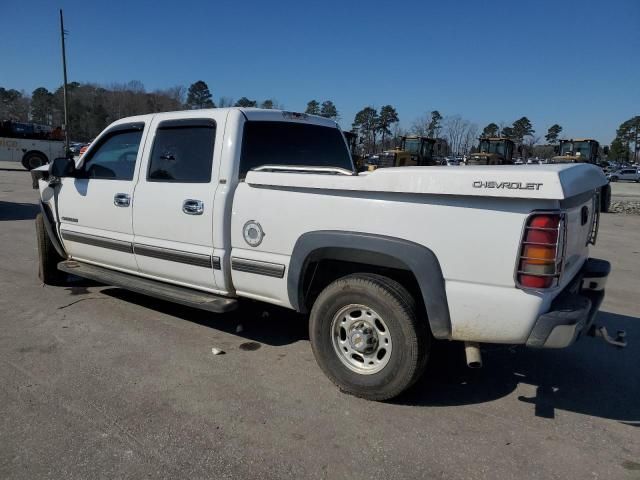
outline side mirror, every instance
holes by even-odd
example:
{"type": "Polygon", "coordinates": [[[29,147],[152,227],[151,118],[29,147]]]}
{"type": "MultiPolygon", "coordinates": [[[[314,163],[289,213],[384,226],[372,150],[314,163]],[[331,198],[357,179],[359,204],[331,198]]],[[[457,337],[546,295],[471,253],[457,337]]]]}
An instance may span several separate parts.
{"type": "Polygon", "coordinates": [[[49,167],[49,175],[52,177],[62,178],[63,177],[72,177],[76,169],[75,168],[75,163],[73,159],[62,157],[54,159],[51,163],[49,167]]]}
{"type": "Polygon", "coordinates": [[[609,146],[608,145],[603,147],[603,151],[604,155],[608,155],[610,150],[609,146]]]}

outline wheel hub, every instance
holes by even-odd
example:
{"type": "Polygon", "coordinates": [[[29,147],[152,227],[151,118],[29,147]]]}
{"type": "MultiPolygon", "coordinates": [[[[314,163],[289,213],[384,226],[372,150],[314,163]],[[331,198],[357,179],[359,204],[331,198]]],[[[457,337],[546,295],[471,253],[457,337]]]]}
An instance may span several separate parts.
{"type": "Polygon", "coordinates": [[[364,354],[372,353],[377,348],[378,342],[377,336],[373,328],[365,322],[361,322],[353,327],[349,335],[349,341],[353,349],[359,353],[366,353],[364,354]]]}
{"type": "Polygon", "coordinates": [[[337,312],[333,318],[331,328],[332,341],[335,352],[342,363],[351,370],[357,373],[367,375],[374,374],[380,371],[388,364],[393,348],[391,335],[388,327],[383,318],[371,308],[365,305],[357,304],[351,304],[344,307],[337,312]]]}

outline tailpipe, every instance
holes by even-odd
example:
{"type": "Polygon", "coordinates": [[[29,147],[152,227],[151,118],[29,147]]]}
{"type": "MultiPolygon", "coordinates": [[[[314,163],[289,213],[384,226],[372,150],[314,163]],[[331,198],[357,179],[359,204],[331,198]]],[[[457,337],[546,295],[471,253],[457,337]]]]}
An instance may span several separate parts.
{"type": "Polygon", "coordinates": [[[479,344],[475,342],[465,342],[465,347],[466,363],[469,368],[477,369],[482,367],[482,359],[479,344]]]}

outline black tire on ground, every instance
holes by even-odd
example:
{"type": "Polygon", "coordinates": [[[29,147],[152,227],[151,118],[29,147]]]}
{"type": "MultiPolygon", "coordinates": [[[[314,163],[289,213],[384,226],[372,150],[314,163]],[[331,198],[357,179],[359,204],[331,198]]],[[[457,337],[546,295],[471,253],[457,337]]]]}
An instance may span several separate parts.
{"type": "Polygon", "coordinates": [[[56,251],[47,233],[44,223],[43,214],[39,212],[35,218],[38,253],[38,277],[44,284],[51,285],[63,285],[67,277],[65,273],[58,270],[56,265],[63,259],[56,251]]]}
{"type": "Polygon", "coordinates": [[[613,176],[611,177],[610,178],[610,182],[616,182],[618,181],[618,177],[617,176],[613,176]]]}
{"type": "Polygon", "coordinates": [[[28,154],[23,158],[22,163],[25,169],[30,171],[41,166],[46,164],[47,160],[45,156],[37,152],[33,152],[28,154]]]}
{"type": "Polygon", "coordinates": [[[611,188],[608,184],[601,187],[600,198],[600,211],[604,213],[608,213],[610,209],[611,203],[611,188]]]}
{"type": "Polygon", "coordinates": [[[336,280],[324,289],[317,298],[311,310],[309,326],[311,344],[316,360],[323,371],[343,392],[367,399],[380,401],[390,399],[398,395],[415,383],[420,377],[426,366],[432,339],[425,315],[419,313],[416,302],[410,293],[399,283],[386,277],[372,274],[354,274],[336,280]],[[339,346],[334,346],[343,333],[336,334],[333,321],[335,317],[338,326],[342,320],[341,311],[355,305],[361,306],[379,316],[388,330],[392,346],[389,356],[381,370],[368,374],[357,372],[345,364],[346,353],[342,358],[338,352],[339,346]]]}

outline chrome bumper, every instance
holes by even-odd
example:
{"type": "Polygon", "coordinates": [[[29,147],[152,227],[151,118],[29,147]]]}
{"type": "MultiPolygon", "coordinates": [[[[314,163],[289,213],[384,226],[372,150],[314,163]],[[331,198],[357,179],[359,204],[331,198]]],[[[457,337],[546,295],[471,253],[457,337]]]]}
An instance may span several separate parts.
{"type": "Polygon", "coordinates": [[[535,348],[563,348],[572,344],[581,334],[586,333],[593,322],[604,297],[606,281],[611,270],[610,263],[604,260],[596,259],[588,259],[576,277],[552,303],[550,311],[539,316],[526,343],[527,346],[535,348]]]}

